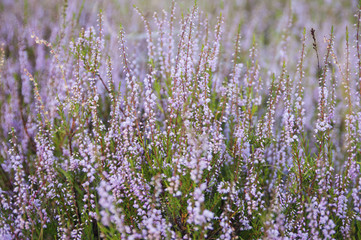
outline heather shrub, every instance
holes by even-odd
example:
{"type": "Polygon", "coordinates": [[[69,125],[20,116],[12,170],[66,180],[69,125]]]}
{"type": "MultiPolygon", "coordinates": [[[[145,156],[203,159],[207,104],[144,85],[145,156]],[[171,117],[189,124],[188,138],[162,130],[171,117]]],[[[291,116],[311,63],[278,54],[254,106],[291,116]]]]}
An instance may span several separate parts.
{"type": "Polygon", "coordinates": [[[335,10],[339,1],[331,1],[323,6],[321,2],[247,1],[196,3],[172,1],[165,10],[149,14],[141,0],[132,9],[127,1],[101,2],[93,8],[83,1],[73,1],[52,7],[44,0],[32,11],[35,0],[21,3],[8,1],[0,3],[1,20],[5,23],[0,29],[0,140],[0,239],[331,239],[361,239],[361,105],[361,66],[360,39],[361,7],[345,2],[345,9],[335,10]],[[123,24],[117,22],[116,15],[122,14],[123,24]],[[328,14],[334,18],[323,19],[328,14]]]}

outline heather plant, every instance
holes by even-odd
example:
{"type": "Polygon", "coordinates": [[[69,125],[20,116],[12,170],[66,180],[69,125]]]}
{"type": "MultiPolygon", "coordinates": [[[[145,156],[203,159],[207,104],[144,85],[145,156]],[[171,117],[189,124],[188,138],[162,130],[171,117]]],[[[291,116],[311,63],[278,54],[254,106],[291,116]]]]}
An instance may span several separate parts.
{"type": "Polygon", "coordinates": [[[361,110],[361,52],[359,40],[361,36],[361,5],[345,3],[349,8],[335,12],[338,1],[321,6],[319,2],[249,1],[210,2],[206,7],[203,2],[195,3],[174,1],[167,5],[168,9],[149,14],[141,2],[131,7],[128,1],[110,2],[99,1],[95,11],[83,1],[66,1],[55,9],[42,1],[32,15],[30,9],[35,1],[13,2],[4,0],[0,3],[1,19],[5,24],[0,29],[0,144],[0,239],[330,239],[361,239],[361,110]],[[314,11],[325,17],[330,12],[340,17],[334,26],[321,22],[317,14],[311,21],[314,11]],[[122,25],[115,21],[115,16],[120,13],[126,16],[122,25]],[[240,8],[245,17],[236,13],[232,8],[240,8]],[[222,11],[211,11],[212,6],[218,6],[222,11]],[[50,21],[40,21],[37,13],[50,21]],[[9,30],[17,24],[18,30],[9,30]]]}

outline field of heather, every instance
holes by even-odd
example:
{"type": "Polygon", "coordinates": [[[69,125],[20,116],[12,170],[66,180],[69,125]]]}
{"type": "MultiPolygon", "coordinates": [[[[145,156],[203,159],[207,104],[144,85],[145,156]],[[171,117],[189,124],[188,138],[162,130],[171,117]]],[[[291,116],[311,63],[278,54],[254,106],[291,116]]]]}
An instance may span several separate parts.
{"type": "Polygon", "coordinates": [[[23,239],[233,239],[361,239],[361,0],[126,0],[0,0],[0,240],[23,239]]]}

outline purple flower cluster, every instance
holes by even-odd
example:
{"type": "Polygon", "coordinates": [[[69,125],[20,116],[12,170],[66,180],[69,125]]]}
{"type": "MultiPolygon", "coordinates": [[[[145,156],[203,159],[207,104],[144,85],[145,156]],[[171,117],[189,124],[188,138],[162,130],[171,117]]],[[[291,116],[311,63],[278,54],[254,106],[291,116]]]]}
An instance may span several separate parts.
{"type": "Polygon", "coordinates": [[[151,13],[140,4],[130,10],[127,1],[99,1],[96,11],[82,1],[67,1],[53,10],[46,1],[41,1],[35,10],[36,0],[0,2],[0,20],[4,23],[0,31],[0,239],[286,239],[361,239],[361,52],[361,6],[343,1],[349,8],[336,7],[340,2],[331,0],[326,3],[290,1],[285,7],[278,1],[207,1],[208,5],[188,5],[172,1],[167,10],[151,13]],[[341,18],[326,20],[322,17],[331,13],[341,18]],[[349,17],[356,13],[353,26],[349,17]],[[123,25],[117,21],[120,14],[123,25]]]}

